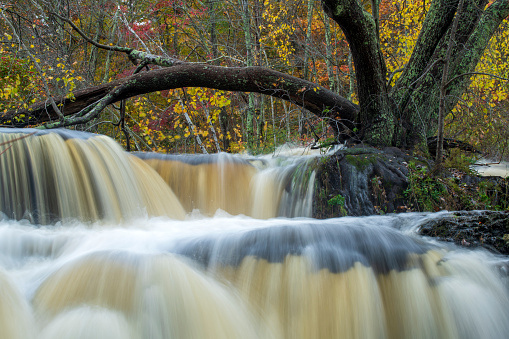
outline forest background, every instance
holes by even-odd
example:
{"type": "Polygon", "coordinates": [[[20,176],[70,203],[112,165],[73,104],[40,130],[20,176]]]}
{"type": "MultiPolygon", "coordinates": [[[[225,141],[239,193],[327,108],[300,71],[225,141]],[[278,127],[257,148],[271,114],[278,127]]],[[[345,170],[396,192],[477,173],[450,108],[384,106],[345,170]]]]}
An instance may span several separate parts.
{"type": "MultiPolygon", "coordinates": [[[[52,97],[63,96],[71,98],[78,89],[105,83],[158,67],[151,65],[141,69],[123,54],[100,49],[82,39],[64,20],[49,13],[63,13],[90,38],[104,45],[126,46],[151,53],[190,62],[199,62],[220,66],[263,66],[324,86],[357,104],[355,71],[348,44],[340,28],[324,12],[319,0],[263,1],[256,0],[198,1],[167,0],[153,1],[134,0],[56,1],[22,0],[0,3],[0,114],[23,108],[52,97]]],[[[292,103],[256,93],[228,92],[205,88],[194,87],[161,91],[134,97],[109,106],[96,119],[72,128],[108,135],[116,139],[128,150],[153,151],[168,153],[233,152],[269,153],[281,144],[292,142],[306,146],[329,142],[334,136],[327,121],[292,103]]],[[[491,157],[507,157],[509,148],[509,83],[501,78],[509,78],[509,20],[505,19],[491,39],[475,72],[493,74],[498,77],[474,76],[468,89],[445,119],[445,137],[468,142],[491,157]]],[[[389,84],[397,79],[410,57],[431,1],[419,0],[398,1],[382,0],[379,8],[380,42],[386,63],[389,84]]],[[[17,116],[6,125],[16,126],[16,119],[23,120],[24,116],[17,116]]],[[[371,1],[364,1],[366,9],[370,10],[371,1]]],[[[37,126],[38,121],[32,121],[31,125],[37,126]]]]}

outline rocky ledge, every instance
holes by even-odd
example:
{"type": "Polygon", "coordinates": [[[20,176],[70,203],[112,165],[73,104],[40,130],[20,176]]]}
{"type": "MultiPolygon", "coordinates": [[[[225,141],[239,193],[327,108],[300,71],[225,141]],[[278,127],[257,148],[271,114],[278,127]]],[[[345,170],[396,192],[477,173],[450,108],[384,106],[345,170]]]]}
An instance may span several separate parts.
{"type": "Polygon", "coordinates": [[[493,252],[506,255],[509,255],[509,211],[459,211],[455,212],[451,212],[437,219],[430,219],[420,226],[420,232],[422,235],[434,237],[442,241],[453,242],[460,246],[471,248],[483,247],[493,252]]]}
{"type": "Polygon", "coordinates": [[[491,177],[481,177],[468,170],[468,165],[463,167],[467,172],[451,167],[437,175],[431,172],[432,162],[395,148],[378,149],[367,147],[357,147],[336,152],[334,155],[322,158],[317,166],[313,213],[315,218],[328,218],[344,216],[362,216],[391,213],[416,212],[460,211],[447,213],[439,218],[432,218],[421,227],[421,234],[471,248],[484,247],[495,253],[509,255],[509,178],[491,177]]]}
{"type": "Polygon", "coordinates": [[[356,147],[338,151],[332,155],[321,159],[317,167],[313,212],[315,218],[328,218],[342,216],[362,216],[391,213],[436,211],[447,210],[509,210],[509,178],[491,177],[481,177],[469,170],[468,165],[463,165],[461,170],[452,166],[437,174],[430,170],[433,165],[432,161],[395,148],[378,149],[369,147],[356,147]]]}

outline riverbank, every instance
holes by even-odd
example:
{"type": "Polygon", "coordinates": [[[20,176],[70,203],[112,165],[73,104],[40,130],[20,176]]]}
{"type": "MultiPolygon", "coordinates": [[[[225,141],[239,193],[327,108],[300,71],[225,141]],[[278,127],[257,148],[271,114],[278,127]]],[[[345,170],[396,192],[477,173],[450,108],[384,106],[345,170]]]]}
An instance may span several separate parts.
{"type": "Polygon", "coordinates": [[[438,175],[431,172],[432,161],[395,148],[380,149],[361,147],[357,147],[338,151],[330,156],[322,158],[318,164],[315,187],[314,218],[327,218],[345,216],[381,215],[391,213],[418,212],[459,211],[450,213],[450,217],[443,218],[423,226],[421,234],[436,237],[441,240],[454,242],[465,247],[485,247],[496,253],[509,254],[509,177],[485,176],[494,173],[504,174],[503,168],[495,168],[496,172],[483,166],[483,175],[470,170],[469,165],[462,157],[446,161],[446,170],[438,175]]]}

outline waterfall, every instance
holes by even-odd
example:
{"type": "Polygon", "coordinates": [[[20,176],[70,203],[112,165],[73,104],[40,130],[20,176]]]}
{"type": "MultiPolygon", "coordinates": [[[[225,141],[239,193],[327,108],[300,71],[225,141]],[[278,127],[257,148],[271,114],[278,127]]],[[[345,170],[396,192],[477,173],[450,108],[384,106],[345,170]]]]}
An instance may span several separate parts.
{"type": "Polygon", "coordinates": [[[0,135],[0,207],[0,339],[70,338],[87,339],[252,338],[295,339],[336,338],[506,338],[509,331],[509,260],[481,250],[465,250],[417,235],[415,230],[426,221],[443,216],[439,213],[354,217],[320,220],[310,218],[315,158],[231,156],[226,154],[191,156],[183,155],[127,154],[112,140],[102,136],[64,131],[38,132],[25,138],[27,130],[9,130],[0,135]]]}
{"type": "Polygon", "coordinates": [[[41,133],[14,141],[24,135],[17,133],[0,133],[0,143],[4,144],[5,151],[1,156],[1,165],[0,204],[1,210],[7,217],[17,219],[27,218],[36,223],[45,224],[68,218],[76,218],[82,220],[119,220],[145,214],[152,215],[162,215],[183,219],[184,211],[173,193],[156,173],[148,166],[134,157],[123,152],[118,144],[106,137],[83,133],[71,133],[64,130],[53,133],[41,133]]]}
{"type": "Polygon", "coordinates": [[[196,210],[211,217],[219,208],[233,215],[242,214],[258,218],[267,218],[279,216],[311,216],[312,181],[313,174],[306,159],[287,159],[283,164],[280,159],[248,158],[223,154],[205,156],[165,155],[150,153],[140,153],[135,156],[123,152],[118,144],[104,136],[60,130],[51,133],[43,132],[17,140],[24,135],[22,130],[7,131],[11,133],[0,133],[0,142],[5,144],[6,151],[2,154],[1,165],[0,208],[9,218],[20,219],[26,218],[37,224],[46,224],[68,218],[76,218],[83,221],[110,220],[122,220],[146,214],[150,216],[165,216],[182,219],[186,213],[196,210]],[[308,186],[303,187],[297,183],[304,183],[308,186]]]}
{"type": "Polygon", "coordinates": [[[278,158],[262,157],[258,158],[237,156],[224,153],[209,155],[167,155],[152,153],[136,153],[137,156],[155,169],[177,196],[187,212],[198,210],[202,213],[211,216],[219,209],[233,215],[241,214],[262,219],[280,216],[295,217],[310,217],[312,213],[312,200],[314,177],[314,172],[312,168],[313,158],[278,158]]]}

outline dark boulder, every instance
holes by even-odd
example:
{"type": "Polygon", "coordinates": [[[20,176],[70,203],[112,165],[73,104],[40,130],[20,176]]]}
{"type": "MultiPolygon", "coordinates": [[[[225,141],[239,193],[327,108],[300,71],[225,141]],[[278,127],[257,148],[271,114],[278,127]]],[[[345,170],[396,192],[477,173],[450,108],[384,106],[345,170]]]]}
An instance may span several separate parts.
{"type": "Polygon", "coordinates": [[[319,218],[324,218],[348,215],[353,216],[362,216],[387,213],[401,212],[407,210],[404,192],[408,187],[408,162],[416,159],[396,148],[388,148],[381,150],[373,148],[357,147],[338,151],[334,155],[323,158],[317,172],[317,181],[315,194],[314,217],[319,218]]]}
{"type": "Polygon", "coordinates": [[[439,217],[426,220],[420,227],[420,234],[437,238],[439,240],[453,242],[460,246],[471,248],[483,247],[493,252],[502,254],[509,255],[509,211],[459,211],[455,212],[451,212],[439,217]]]}

